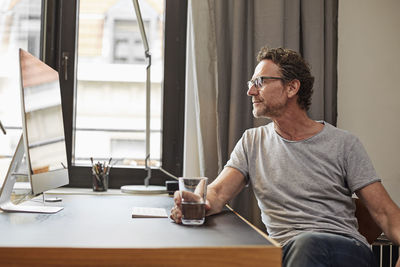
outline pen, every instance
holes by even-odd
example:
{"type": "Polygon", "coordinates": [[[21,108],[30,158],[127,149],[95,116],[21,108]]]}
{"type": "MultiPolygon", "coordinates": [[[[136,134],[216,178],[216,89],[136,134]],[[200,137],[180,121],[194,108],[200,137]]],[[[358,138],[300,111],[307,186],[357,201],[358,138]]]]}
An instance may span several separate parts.
{"type": "Polygon", "coordinates": [[[111,158],[107,161],[108,160],[104,160],[103,162],[98,161],[95,163],[92,156],[91,158],[90,156],[90,160],[92,164],[92,168],[93,182],[93,190],[96,191],[107,191],[108,185],[108,177],[110,170],[113,165],[110,165],[112,160],[112,158],[111,158]]]}
{"type": "Polygon", "coordinates": [[[95,174],[100,175],[109,174],[110,170],[113,166],[114,164],[111,165],[112,158],[111,158],[107,161],[109,162],[105,161],[102,164],[99,160],[97,163],[94,163],[92,156],[90,159],[92,163],[92,170],[95,174]]]}

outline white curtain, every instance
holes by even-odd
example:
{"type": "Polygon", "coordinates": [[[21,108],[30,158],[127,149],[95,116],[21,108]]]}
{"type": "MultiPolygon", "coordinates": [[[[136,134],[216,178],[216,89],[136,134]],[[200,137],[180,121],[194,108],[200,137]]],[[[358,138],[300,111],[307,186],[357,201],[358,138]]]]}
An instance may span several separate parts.
{"type": "Polygon", "coordinates": [[[213,14],[210,10],[208,1],[189,1],[188,6],[187,56],[186,79],[185,137],[184,156],[184,176],[203,176],[214,178],[218,170],[218,164],[206,164],[205,156],[208,162],[218,162],[217,135],[216,99],[217,95],[216,90],[218,73],[217,71],[215,31],[213,29],[213,14]]]}

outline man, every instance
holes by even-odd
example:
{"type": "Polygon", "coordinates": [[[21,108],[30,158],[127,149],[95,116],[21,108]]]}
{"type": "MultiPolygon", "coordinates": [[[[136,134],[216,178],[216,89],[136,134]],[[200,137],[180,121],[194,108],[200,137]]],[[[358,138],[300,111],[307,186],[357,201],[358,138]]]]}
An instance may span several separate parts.
{"type": "MultiPolygon", "coordinates": [[[[257,57],[258,62],[251,81],[248,82],[248,95],[252,97],[254,117],[269,117],[273,122],[267,125],[247,130],[237,144],[226,166],[213,183],[209,184],[206,207],[208,215],[220,212],[224,205],[241,191],[250,181],[262,212],[262,219],[270,236],[283,245],[283,266],[374,266],[373,255],[366,240],[357,230],[357,222],[354,214],[355,206],[352,200],[352,194],[356,193],[369,210],[373,218],[389,238],[396,244],[400,244],[400,210],[391,199],[382,185],[361,143],[356,137],[325,122],[313,121],[308,117],[306,112],[310,105],[314,79],[307,64],[299,54],[291,50],[282,48],[270,49],[263,47],[257,57]]],[[[181,199],[178,191],[175,195],[175,205],[171,211],[171,217],[177,224],[181,222],[181,199]]],[[[395,266],[400,267],[400,262],[395,266]]]]}

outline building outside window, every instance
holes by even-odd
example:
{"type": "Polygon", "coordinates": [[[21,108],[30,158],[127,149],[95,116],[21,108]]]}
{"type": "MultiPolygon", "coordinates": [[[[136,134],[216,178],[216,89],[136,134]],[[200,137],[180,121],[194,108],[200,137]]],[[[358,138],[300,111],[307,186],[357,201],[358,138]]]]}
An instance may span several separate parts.
{"type": "Polygon", "coordinates": [[[18,49],[21,48],[38,57],[40,56],[40,33],[42,0],[30,0],[8,1],[0,1],[0,119],[7,130],[7,135],[0,134],[0,186],[3,182],[10,162],[22,132],[20,97],[20,88],[18,58],[18,49]]]}
{"type": "MultiPolygon", "coordinates": [[[[132,0],[73,0],[66,2],[34,0],[9,0],[0,2],[0,118],[7,131],[7,135],[0,134],[0,183],[2,183],[21,133],[20,87],[18,61],[18,49],[22,48],[44,61],[59,72],[70,178],[70,186],[90,187],[90,158],[97,160],[108,160],[111,156],[116,164],[111,173],[110,185],[116,187],[134,182],[141,184],[144,179],[146,111],[146,73],[147,61],[132,0]],[[70,56],[67,62],[65,55],[70,56]]],[[[151,89],[150,166],[157,169],[162,166],[176,175],[180,175],[182,168],[185,55],[187,2],[178,0],[139,0],[140,6],[151,54],[151,89]],[[164,63],[172,67],[164,68],[164,63]]],[[[167,177],[162,172],[155,170],[157,183],[162,184],[167,177]]]]}
{"type": "MultiPolygon", "coordinates": [[[[120,165],[127,166],[144,166],[145,152],[143,146],[145,142],[146,88],[146,62],[143,44],[132,0],[116,0],[103,1],[100,6],[98,0],[80,0],[78,38],[77,83],[75,138],[75,151],[73,164],[78,165],[90,164],[90,157],[101,160],[105,160],[111,157],[120,165]]],[[[161,84],[163,73],[164,8],[165,4],[163,0],[148,0],[139,2],[152,57],[151,74],[151,166],[160,166],[161,158],[162,123],[162,91],[161,84]]]]}

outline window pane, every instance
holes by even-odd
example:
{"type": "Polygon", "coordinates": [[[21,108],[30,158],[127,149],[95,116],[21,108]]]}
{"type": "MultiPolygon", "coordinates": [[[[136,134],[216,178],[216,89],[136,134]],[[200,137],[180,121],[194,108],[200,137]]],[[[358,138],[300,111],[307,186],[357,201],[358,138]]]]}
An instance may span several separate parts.
{"type": "Polygon", "coordinates": [[[9,1],[5,1],[0,1],[0,98],[0,120],[5,127],[7,132],[5,136],[0,131],[0,186],[3,182],[10,162],[22,131],[21,126],[20,90],[18,57],[18,49],[21,48],[28,51],[39,58],[40,44],[41,0],[31,0],[9,1]]]}
{"type": "MultiPolygon", "coordinates": [[[[79,16],[76,115],[74,135],[75,139],[75,146],[73,160],[74,165],[85,165],[90,164],[90,157],[100,160],[111,157],[118,161],[118,165],[131,166],[144,166],[145,153],[146,103],[146,73],[147,61],[145,57],[144,48],[132,0],[80,0],[79,16]]],[[[164,0],[148,0],[139,2],[151,55],[151,121],[150,150],[151,166],[161,166],[162,114],[162,91],[161,84],[163,71],[164,9],[164,0]]]]}

